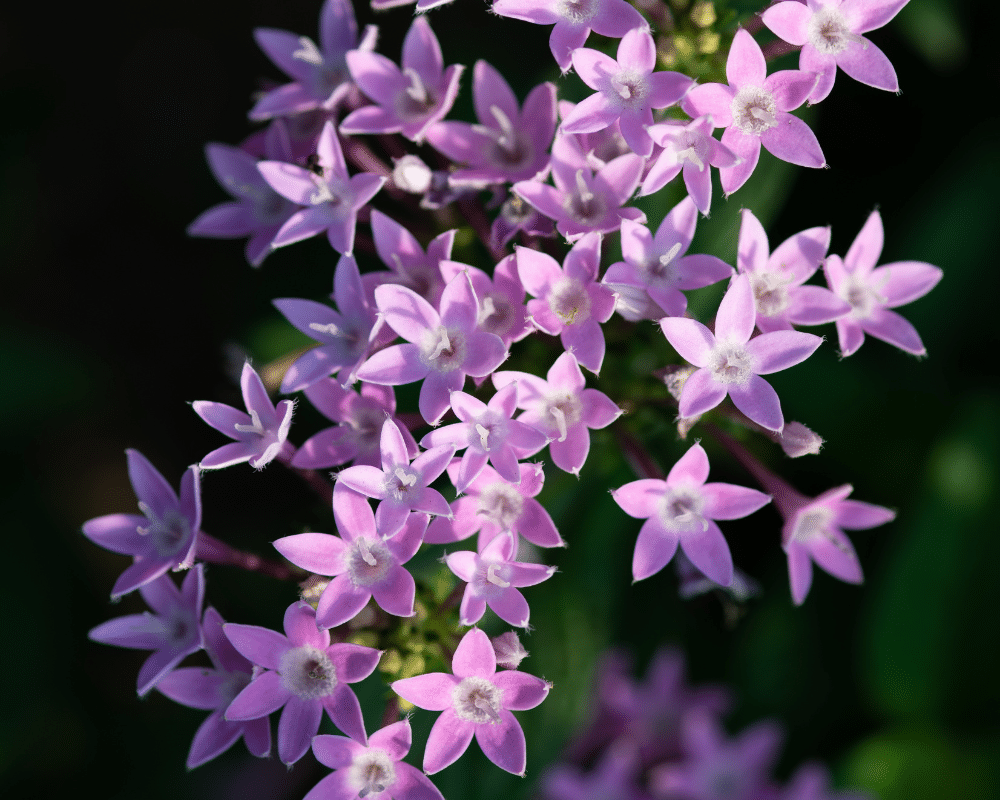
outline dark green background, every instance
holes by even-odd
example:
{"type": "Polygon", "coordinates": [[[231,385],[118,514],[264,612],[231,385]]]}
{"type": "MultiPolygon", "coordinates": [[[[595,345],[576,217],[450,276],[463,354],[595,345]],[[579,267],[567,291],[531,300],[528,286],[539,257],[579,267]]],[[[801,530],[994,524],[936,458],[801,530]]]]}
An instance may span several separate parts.
{"type": "MultiPolygon", "coordinates": [[[[833,224],[833,252],[844,253],[872,208],[880,207],[887,232],[883,260],[920,259],[942,266],[946,276],[931,295],[902,311],[919,329],[931,355],[921,362],[873,339],[842,363],[835,357],[835,335],[808,363],[774,379],[789,417],[807,422],[829,440],[821,456],[789,462],[764,442],[760,452],[807,494],[851,481],[857,498],[899,509],[894,524],[853,536],[867,575],[863,588],[845,586],[819,572],[805,606],[791,606],[774,511],[725,526],[738,564],[763,583],[766,592],[730,627],[716,598],[680,603],[670,569],[633,587],[628,569],[638,522],[624,517],[604,490],[632,479],[603,433],[579,481],[551,473],[544,497],[571,548],[553,556],[562,572],[529,594],[536,630],[525,642],[533,654],[523,667],[557,682],[541,708],[522,714],[530,745],[528,781],[511,778],[472,753],[438,778],[448,800],[525,792],[581,722],[595,655],[610,643],[629,646],[641,666],[662,642],[684,647],[693,680],[727,682],[738,698],[731,730],[769,716],[788,726],[781,776],[809,757],[830,762],[841,784],[867,787],[888,800],[991,797],[1000,783],[996,643],[998,428],[996,194],[998,184],[996,14],[989,3],[913,0],[890,27],[871,36],[894,62],[904,91],[900,97],[859,86],[840,73],[832,97],[809,113],[832,169],[788,170],[765,154],[753,179],[699,228],[700,245],[731,259],[739,207],[751,207],[765,222],[773,245],[804,227],[833,224]]],[[[335,260],[325,242],[313,241],[278,252],[257,272],[245,265],[241,243],[187,239],[183,229],[201,211],[224,198],[203,162],[205,141],[237,142],[250,131],[244,115],[260,78],[281,78],[251,40],[252,28],[267,25],[314,36],[319,2],[180,1],[168,4],[24,4],[0,12],[0,210],[4,271],[0,349],[5,535],[0,782],[12,797],[230,798],[300,797],[321,773],[252,761],[242,747],[189,774],[183,760],[202,713],[176,706],[155,693],[136,701],[135,674],[146,654],[90,644],[85,632],[109,617],[142,609],[134,597],[112,607],[107,592],[127,560],[99,550],[78,533],[84,519],[135,507],[125,472],[124,447],[138,447],[171,480],[220,441],[184,401],[233,398],[227,372],[245,349],[261,361],[274,355],[283,323],[269,303],[276,296],[317,296],[328,290],[335,260]]],[[[257,474],[241,466],[205,477],[205,527],[253,550],[305,526],[332,532],[332,518],[278,466],[257,474]]],[[[430,16],[449,64],[488,59],[509,76],[520,92],[548,77],[547,28],[494,18],[478,0],[459,0],[430,16]]],[[[209,600],[229,619],[277,627],[289,588],[215,567],[209,570],[209,600]]],[[[398,9],[377,19],[384,31],[379,50],[395,60],[411,10],[398,9]]],[[[744,481],[739,469],[707,441],[716,480],[744,481]]],[[[658,458],[667,467],[684,451],[661,423],[658,458]]],[[[581,95],[577,77],[559,83],[569,96],[581,95]]],[[[418,711],[413,724],[425,730],[434,715],[418,711]]],[[[471,108],[467,75],[458,111],[471,108]]]]}

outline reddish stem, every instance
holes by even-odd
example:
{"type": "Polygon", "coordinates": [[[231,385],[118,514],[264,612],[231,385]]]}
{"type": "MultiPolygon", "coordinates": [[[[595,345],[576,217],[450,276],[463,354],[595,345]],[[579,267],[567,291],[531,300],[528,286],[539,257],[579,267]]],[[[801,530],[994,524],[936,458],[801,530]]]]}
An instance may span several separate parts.
{"type": "Polygon", "coordinates": [[[234,566],[281,580],[300,580],[304,574],[301,570],[268,560],[254,554],[238,550],[224,542],[202,531],[198,535],[196,550],[196,557],[200,560],[210,563],[234,566]]]}

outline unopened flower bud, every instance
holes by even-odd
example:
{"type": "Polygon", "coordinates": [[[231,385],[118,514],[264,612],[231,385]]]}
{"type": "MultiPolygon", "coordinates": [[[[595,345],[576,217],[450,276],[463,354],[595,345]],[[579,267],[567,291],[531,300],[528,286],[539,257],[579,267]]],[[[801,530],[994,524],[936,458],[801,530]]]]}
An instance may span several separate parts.
{"type": "Polygon", "coordinates": [[[809,454],[818,454],[825,440],[803,424],[793,421],[785,424],[783,431],[775,435],[775,439],[781,446],[787,456],[794,458],[809,454]]]}
{"type": "Polygon", "coordinates": [[[309,605],[315,610],[318,604],[321,595],[331,581],[331,578],[316,575],[312,575],[300,584],[300,597],[303,602],[309,605]]]}
{"type": "Polygon", "coordinates": [[[515,632],[511,631],[490,639],[496,655],[497,666],[507,669],[516,669],[522,660],[528,655],[515,632]]]}
{"type": "Polygon", "coordinates": [[[433,175],[432,170],[418,157],[414,155],[406,155],[401,158],[394,160],[394,168],[392,176],[393,183],[402,190],[414,194],[423,194],[431,188],[433,175]]]}

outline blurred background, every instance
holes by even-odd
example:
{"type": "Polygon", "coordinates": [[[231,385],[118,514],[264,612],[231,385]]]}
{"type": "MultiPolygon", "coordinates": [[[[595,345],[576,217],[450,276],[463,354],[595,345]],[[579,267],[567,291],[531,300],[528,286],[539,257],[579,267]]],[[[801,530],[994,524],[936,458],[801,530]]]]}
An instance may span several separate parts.
{"type": "MultiPolygon", "coordinates": [[[[894,62],[903,91],[899,97],[859,85],[840,73],[830,99],[807,112],[832,168],[825,170],[786,169],[765,153],[752,180],[726,203],[719,194],[694,246],[733,259],[739,208],[751,207],[766,225],[772,246],[805,227],[833,225],[832,252],[843,254],[874,207],[881,210],[887,236],[881,263],[911,259],[938,264],[946,275],[932,294],[902,310],[922,334],[930,356],[920,361],[871,338],[851,359],[837,361],[834,326],[823,329],[830,341],[804,365],[774,378],[788,418],[804,421],[828,440],[822,455],[791,461],[762,441],[760,455],[807,495],[850,481],[856,498],[899,510],[894,524],[852,535],[867,576],[862,588],[844,585],[819,572],[804,606],[791,605],[777,515],[771,509],[724,527],[738,566],[762,584],[763,594],[737,610],[712,595],[681,602],[672,568],[632,587],[629,564],[639,522],[622,515],[605,490],[633,479],[607,432],[599,433],[580,481],[551,471],[542,499],[571,547],[550,556],[562,572],[530,594],[533,626],[524,669],[556,682],[544,705],[521,716],[529,741],[528,779],[512,778],[472,752],[435,781],[449,800],[525,795],[587,716],[596,657],[612,644],[629,650],[639,671],[661,644],[684,650],[690,681],[726,683],[738,700],[727,724],[733,733],[762,718],[776,719],[788,730],[778,776],[815,757],[831,765],[838,785],[860,787],[889,800],[1000,797],[1000,747],[996,593],[1000,378],[996,363],[998,126],[995,4],[968,0],[912,0],[891,25],[870,37],[894,62]]],[[[168,4],[9,4],[0,14],[0,84],[5,121],[0,128],[0,216],[4,269],[0,349],[5,549],[0,783],[12,798],[99,794],[106,798],[301,797],[323,772],[251,759],[241,744],[210,764],[186,773],[183,759],[204,713],[177,706],[155,692],[137,701],[134,677],[147,653],[96,645],[85,633],[108,618],[144,609],[137,597],[110,604],[110,586],[129,560],[101,550],[81,536],[80,525],[93,516],[135,509],[123,449],[140,449],[175,486],[184,468],[223,442],[186,405],[196,399],[236,401],[231,375],[248,353],[260,364],[298,343],[270,302],[273,297],[319,297],[330,291],[335,254],[317,239],[274,253],[258,271],[246,265],[241,241],[190,240],[184,229],[202,210],[226,199],[203,160],[206,141],[236,144],[252,131],[245,114],[262,82],[284,79],[252,41],[254,27],[275,27],[315,37],[320,0],[177,0],[168,4]]],[[[204,528],[245,548],[269,555],[271,540],[306,528],[333,532],[332,516],[279,465],[257,474],[242,466],[205,476],[204,528]]],[[[546,46],[550,28],[493,17],[478,0],[459,0],[429,15],[449,64],[486,59],[508,77],[521,98],[540,80],[558,80],[546,46]]],[[[208,600],[229,620],[277,627],[292,587],[211,567],[208,600]]],[[[362,8],[359,21],[382,26],[379,51],[395,60],[412,11],[404,7],[378,16],[362,8]]],[[[665,419],[644,428],[667,469],[685,450],[665,419]]],[[[707,439],[713,479],[749,483],[738,467],[707,439]]],[[[453,116],[471,120],[470,74],[453,116]]],[[[584,97],[581,81],[571,75],[560,82],[560,96],[584,97]]],[[[418,711],[413,724],[426,731],[434,715],[418,711]]],[[[740,14],[760,7],[731,2],[740,14]]],[[[667,210],[649,205],[651,221],[667,210]]],[[[377,701],[377,681],[364,691],[377,701]]]]}

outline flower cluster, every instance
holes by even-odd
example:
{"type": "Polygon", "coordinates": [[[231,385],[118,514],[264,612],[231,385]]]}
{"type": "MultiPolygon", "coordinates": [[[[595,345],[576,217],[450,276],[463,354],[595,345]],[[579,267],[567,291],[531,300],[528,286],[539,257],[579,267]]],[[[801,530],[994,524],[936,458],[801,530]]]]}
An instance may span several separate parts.
{"type": "MultiPolygon", "coordinates": [[[[478,624],[529,629],[531,599],[556,572],[542,551],[567,544],[540,500],[548,458],[554,468],[578,477],[613,434],[640,479],[611,490],[624,514],[643,520],[631,561],[634,580],[648,579],[673,560],[682,575],[682,594],[718,587],[744,596],[753,582],[736,567],[719,521],[737,520],[772,504],[785,521],[773,530],[787,557],[793,601],[802,604],[811,586],[813,562],[845,582],[860,583],[862,566],[844,530],[873,528],[894,518],[892,510],[848,498],[850,485],[808,499],[765,468],[733,434],[762,433],[794,457],[817,452],[823,440],[801,423],[788,420],[768,376],[806,361],[825,340],[800,328],[835,323],[842,357],[856,353],[867,333],[914,355],[926,354],[920,336],[894,309],[931,291],[942,270],[917,260],[878,265],[883,243],[882,217],[874,211],[844,257],[830,254],[830,228],[809,227],[773,249],[753,210],[742,211],[736,264],[692,250],[698,218],[711,210],[713,166],[727,197],[748,181],[764,149],[779,159],[811,169],[826,166],[818,138],[792,111],[829,95],[837,68],[872,86],[893,90],[897,82],[886,57],[861,35],[887,22],[907,0],[779,2],[761,17],[774,33],[801,49],[800,68],[769,73],[764,53],[748,29],[720,29],[729,45],[724,84],[657,68],[658,43],[643,15],[623,0],[494,0],[495,14],[553,26],[550,49],[562,73],[572,68],[593,93],[577,105],[558,100],[559,87],[546,81],[520,99],[498,70],[484,60],[473,65],[471,89],[477,123],[450,118],[465,66],[450,65],[426,16],[414,18],[398,62],[376,51],[376,29],[359,34],[350,0],[325,0],[318,40],[275,29],[257,30],[257,42],[293,81],[261,95],[249,115],[267,127],[239,147],[208,145],[209,166],[233,200],[205,211],[188,229],[196,236],[249,237],[246,260],[258,267],[269,252],[323,233],[337,257],[333,276],[319,276],[313,297],[273,299],[288,323],[315,343],[263,371],[246,362],[239,382],[245,410],[217,401],[194,401],[193,411],[229,440],[184,472],[179,495],[140,453],[128,450],[128,467],[141,514],[116,513],[85,522],[84,532],[95,544],[134,558],[111,590],[115,599],[137,589],[152,611],[105,622],[90,632],[95,641],[154,651],[140,671],[137,687],[212,712],[194,738],[188,766],[209,761],[242,737],[254,756],[270,752],[270,716],[278,711],[277,756],[290,765],[310,751],[332,771],[308,793],[308,800],[441,798],[428,776],[459,760],[473,738],[498,768],[524,776],[528,744],[514,713],[539,706],[552,684],[515,668],[525,654],[512,630],[491,640],[478,624]],[[201,530],[201,473],[244,463],[258,471],[273,461],[301,477],[332,512],[336,533],[279,530],[272,544],[283,562],[244,553],[201,530]],[[223,618],[205,603],[205,563],[229,565],[299,583],[284,613],[283,632],[223,618]],[[681,438],[701,424],[764,489],[710,481],[707,451],[695,442],[664,475],[623,415],[624,406],[668,408],[681,438]],[[618,375],[640,363],[642,320],[656,320],[659,352],[676,351],[677,361],[633,374],[636,396],[601,375],[610,362],[618,375]],[[352,687],[377,673],[393,679],[381,727],[372,731],[352,687]],[[411,728],[399,711],[411,707],[441,712],[424,747],[423,774],[403,761],[411,746],[411,728]],[[655,222],[629,203],[669,186],[687,194],[655,222]],[[710,319],[690,316],[687,293],[718,284],[723,298],[710,319]],[[314,407],[333,426],[292,435],[295,404],[314,407]],[[615,40],[616,57],[584,46],[591,30],[615,40]],[[433,582],[413,566],[422,552],[442,562],[433,582]],[[396,387],[414,384],[415,407],[397,407],[396,387]],[[203,648],[213,668],[178,665],[203,648]],[[471,229],[483,248],[456,246],[471,229]],[[341,734],[319,734],[325,716],[341,734]],[[167,573],[189,569],[180,588],[167,573]],[[605,265],[618,243],[622,260],[605,265]],[[471,549],[452,549],[477,533],[471,549]],[[273,391],[304,397],[272,400],[273,391]],[[445,218],[465,229],[436,227],[445,218]]],[[[544,780],[547,796],[820,798],[825,778],[807,769],[782,790],[767,777],[778,743],[774,727],[763,724],[730,741],[718,724],[722,695],[684,687],[678,656],[660,654],[645,685],[619,672],[604,675],[596,727],[583,737],[596,768],[559,767],[544,780]]]]}

